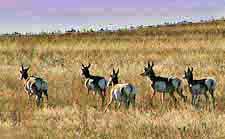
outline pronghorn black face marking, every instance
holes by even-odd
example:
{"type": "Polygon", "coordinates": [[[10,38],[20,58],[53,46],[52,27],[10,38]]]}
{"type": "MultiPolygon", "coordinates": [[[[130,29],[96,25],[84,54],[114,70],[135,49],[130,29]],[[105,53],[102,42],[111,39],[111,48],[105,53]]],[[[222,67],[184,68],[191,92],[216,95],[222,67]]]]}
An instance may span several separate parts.
{"type": "Polygon", "coordinates": [[[150,77],[155,76],[154,70],[153,69],[154,63],[152,62],[151,66],[149,62],[148,63],[147,67],[144,67],[144,72],[139,75],[144,76],[149,76],[150,77]]]}
{"type": "Polygon", "coordinates": [[[207,102],[208,101],[208,97],[207,92],[209,92],[211,94],[213,103],[213,107],[215,108],[215,100],[214,93],[216,85],[216,80],[208,77],[204,79],[196,80],[193,79],[193,67],[189,68],[189,66],[187,71],[184,71],[184,79],[186,79],[188,83],[190,91],[192,94],[192,104],[195,105],[196,103],[197,96],[202,95],[202,93],[205,97],[207,102]]]}
{"type": "Polygon", "coordinates": [[[25,68],[24,69],[23,63],[20,68],[20,80],[26,79],[25,80],[28,78],[28,73],[29,67],[25,68]]]}
{"type": "Polygon", "coordinates": [[[119,68],[116,73],[113,67],[113,71],[111,75],[110,76],[110,80],[109,78],[108,85],[106,86],[115,85],[119,83],[118,77],[119,71],[119,68]]]}
{"type": "Polygon", "coordinates": [[[182,92],[183,92],[182,81],[179,79],[175,77],[169,77],[169,78],[157,76],[156,75],[153,69],[154,65],[153,61],[150,65],[149,61],[147,67],[144,67],[144,72],[139,75],[144,76],[150,77],[149,78],[152,82],[151,87],[153,88],[154,92],[152,96],[152,99],[157,91],[162,93],[162,104],[163,102],[163,96],[165,93],[169,93],[172,98],[176,101],[174,94],[175,91],[182,97],[185,102],[186,100],[187,96],[184,96],[182,92]]]}
{"type": "Polygon", "coordinates": [[[84,66],[83,63],[81,69],[82,73],[81,73],[85,78],[89,78],[90,76],[89,67],[90,69],[91,64],[87,65],[89,66],[84,66]]]}

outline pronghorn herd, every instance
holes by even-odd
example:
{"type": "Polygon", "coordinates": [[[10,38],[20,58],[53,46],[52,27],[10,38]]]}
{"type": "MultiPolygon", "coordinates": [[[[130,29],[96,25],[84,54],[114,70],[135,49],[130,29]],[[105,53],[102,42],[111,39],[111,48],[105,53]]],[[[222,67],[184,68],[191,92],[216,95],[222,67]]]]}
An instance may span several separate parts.
{"type": "MultiPolygon", "coordinates": [[[[102,100],[102,108],[104,108],[105,100],[107,95],[106,91],[109,90],[109,99],[104,110],[106,112],[113,101],[115,102],[115,107],[118,109],[123,102],[127,109],[131,103],[134,108],[135,107],[135,103],[137,92],[136,88],[133,84],[129,83],[119,83],[118,73],[119,75],[119,68],[116,72],[114,68],[113,68],[112,72],[108,80],[101,76],[92,75],[89,70],[91,64],[85,66],[83,63],[81,66],[81,75],[85,80],[85,86],[89,95],[90,91],[91,93],[100,95],[102,100]]],[[[147,66],[144,66],[144,72],[139,75],[149,78],[151,82],[151,88],[153,89],[153,93],[151,97],[153,99],[156,93],[161,93],[161,103],[163,104],[165,94],[169,94],[175,103],[177,100],[174,93],[176,92],[183,100],[185,103],[188,97],[183,94],[183,84],[182,80],[177,77],[172,76],[170,77],[165,77],[157,76],[153,69],[154,63],[148,62],[147,66]]],[[[206,102],[208,102],[208,96],[207,92],[209,92],[211,96],[213,104],[213,108],[215,108],[215,96],[214,92],[216,88],[216,80],[212,78],[208,77],[203,79],[197,80],[193,79],[193,67],[189,68],[188,66],[187,72],[185,69],[183,79],[187,79],[188,86],[192,96],[192,105],[195,106],[197,105],[197,101],[200,95],[204,95],[206,99],[206,102]]],[[[48,85],[47,81],[41,78],[33,76],[29,76],[28,73],[29,67],[25,67],[21,64],[20,73],[20,78],[24,83],[24,89],[30,100],[30,96],[35,95],[36,99],[37,106],[39,106],[42,100],[42,92],[46,97],[48,101],[48,85]]]]}

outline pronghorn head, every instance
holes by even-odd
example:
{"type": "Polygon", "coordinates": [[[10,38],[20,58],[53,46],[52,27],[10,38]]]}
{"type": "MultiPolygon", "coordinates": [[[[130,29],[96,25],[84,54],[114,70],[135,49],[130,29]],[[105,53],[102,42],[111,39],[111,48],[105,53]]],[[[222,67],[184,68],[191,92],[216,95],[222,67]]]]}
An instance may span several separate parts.
{"type": "Polygon", "coordinates": [[[108,82],[107,86],[109,86],[113,85],[118,84],[119,81],[118,81],[119,67],[116,73],[113,67],[113,71],[111,75],[110,74],[110,78],[108,82]]]}
{"type": "Polygon", "coordinates": [[[154,69],[153,71],[154,64],[152,61],[151,65],[149,61],[147,66],[148,67],[144,66],[144,72],[139,75],[144,76],[151,76],[149,77],[154,76],[155,76],[154,69]]]}
{"type": "Polygon", "coordinates": [[[81,66],[81,75],[85,77],[86,78],[90,77],[90,74],[89,69],[91,65],[92,64],[88,64],[88,66],[85,66],[83,63],[81,66]]]}
{"type": "Polygon", "coordinates": [[[24,68],[26,67],[23,66],[23,63],[20,68],[20,80],[26,79],[25,80],[28,78],[28,73],[29,67],[24,68]]]}
{"type": "Polygon", "coordinates": [[[188,67],[187,71],[184,71],[184,75],[183,78],[188,80],[189,81],[193,80],[193,67],[190,68],[188,67]]]}

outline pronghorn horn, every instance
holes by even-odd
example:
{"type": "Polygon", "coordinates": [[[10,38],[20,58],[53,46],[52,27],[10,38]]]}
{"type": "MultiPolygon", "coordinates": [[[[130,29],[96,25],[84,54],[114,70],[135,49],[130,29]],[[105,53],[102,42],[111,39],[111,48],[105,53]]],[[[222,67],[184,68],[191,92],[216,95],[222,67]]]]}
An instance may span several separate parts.
{"type": "Polygon", "coordinates": [[[91,64],[89,63],[87,67],[90,68],[91,64]]]}
{"type": "Polygon", "coordinates": [[[118,76],[119,71],[119,67],[116,73],[118,76]]]}

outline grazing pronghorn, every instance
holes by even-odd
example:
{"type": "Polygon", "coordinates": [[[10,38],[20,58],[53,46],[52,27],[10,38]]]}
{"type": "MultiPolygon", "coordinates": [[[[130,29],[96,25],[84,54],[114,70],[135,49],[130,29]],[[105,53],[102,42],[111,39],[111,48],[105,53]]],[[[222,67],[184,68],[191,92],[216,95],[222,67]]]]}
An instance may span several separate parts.
{"type": "Polygon", "coordinates": [[[196,101],[198,97],[198,96],[203,95],[205,96],[206,100],[207,103],[208,101],[208,97],[207,93],[208,91],[211,95],[213,104],[213,108],[215,108],[215,99],[214,92],[216,88],[216,80],[212,78],[208,77],[204,79],[196,80],[193,79],[193,67],[189,68],[189,66],[187,71],[184,71],[185,74],[183,78],[187,80],[191,94],[192,94],[192,105],[196,105],[196,101]]]}
{"type": "Polygon", "coordinates": [[[20,80],[23,80],[24,82],[24,89],[28,96],[29,101],[30,100],[30,96],[34,95],[36,96],[36,100],[37,106],[39,106],[42,99],[42,94],[43,92],[46,97],[48,102],[48,85],[47,81],[46,81],[41,78],[33,76],[29,76],[28,73],[29,67],[26,68],[22,65],[21,64],[20,71],[20,80]]]}
{"type": "Polygon", "coordinates": [[[108,82],[107,87],[111,86],[112,85],[111,91],[110,92],[109,101],[104,111],[106,112],[108,108],[112,102],[113,101],[117,102],[116,103],[116,106],[120,107],[120,103],[122,102],[127,105],[126,106],[128,109],[130,104],[131,103],[135,108],[136,91],[135,87],[131,84],[129,83],[119,84],[118,82],[118,78],[119,68],[116,73],[114,69],[113,70],[113,71],[108,82]]]}
{"type": "Polygon", "coordinates": [[[175,90],[179,96],[183,98],[184,102],[186,101],[187,97],[188,96],[183,95],[183,91],[182,80],[179,79],[175,77],[168,77],[170,78],[164,77],[156,76],[154,71],[153,69],[154,63],[153,65],[153,61],[151,65],[150,64],[148,61],[148,66],[146,67],[144,67],[144,73],[141,74],[141,76],[145,76],[149,77],[152,83],[151,86],[152,87],[154,91],[151,97],[152,100],[156,93],[156,92],[160,92],[161,94],[161,102],[162,104],[164,100],[164,96],[167,92],[173,99],[175,103],[177,100],[175,96],[174,95],[175,90]]]}
{"type": "Polygon", "coordinates": [[[94,76],[90,74],[89,69],[91,65],[90,63],[88,66],[86,66],[82,64],[81,68],[82,76],[84,76],[86,80],[85,81],[85,86],[88,90],[88,95],[90,91],[93,91],[95,94],[96,92],[101,96],[102,102],[102,107],[104,107],[104,105],[106,94],[107,85],[107,81],[104,77],[98,76],[94,76]]]}

